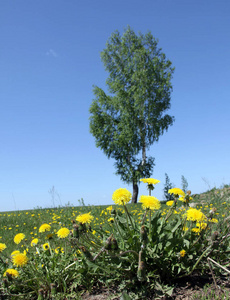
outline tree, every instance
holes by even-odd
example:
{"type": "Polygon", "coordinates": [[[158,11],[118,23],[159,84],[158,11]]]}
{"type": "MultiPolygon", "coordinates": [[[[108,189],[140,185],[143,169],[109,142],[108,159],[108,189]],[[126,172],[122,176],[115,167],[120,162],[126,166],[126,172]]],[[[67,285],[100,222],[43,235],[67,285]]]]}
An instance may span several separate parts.
{"type": "Polygon", "coordinates": [[[109,93],[106,94],[101,88],[95,86],[93,90],[95,97],[90,107],[90,131],[95,138],[97,147],[101,148],[107,157],[115,159],[116,174],[120,176],[122,181],[133,184],[133,195],[132,202],[136,203],[138,194],[138,183],[140,178],[149,177],[152,173],[154,165],[154,157],[147,157],[146,152],[153,143],[158,141],[160,135],[167,131],[169,126],[173,124],[174,117],[163,113],[170,108],[170,96],[172,89],[171,80],[174,69],[170,62],[160,48],[157,47],[158,43],[151,33],[137,35],[129,26],[122,36],[117,30],[112,34],[107,43],[105,48],[101,53],[101,58],[105,66],[105,70],[109,72],[109,76],[106,82],[109,93]]]}
{"type": "Polygon", "coordinates": [[[188,190],[188,183],[186,178],[182,175],[181,178],[182,190],[186,193],[188,190]]]}
{"type": "Polygon", "coordinates": [[[168,190],[173,188],[173,184],[170,181],[169,177],[167,173],[165,173],[165,177],[164,192],[164,197],[167,201],[172,200],[174,199],[173,194],[169,194],[168,191],[168,190]]]}

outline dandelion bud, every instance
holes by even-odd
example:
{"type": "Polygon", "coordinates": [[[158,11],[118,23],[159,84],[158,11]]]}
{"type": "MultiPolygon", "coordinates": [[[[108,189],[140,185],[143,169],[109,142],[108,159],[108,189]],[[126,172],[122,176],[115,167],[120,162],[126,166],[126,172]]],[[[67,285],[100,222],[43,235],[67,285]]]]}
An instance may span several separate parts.
{"type": "Polygon", "coordinates": [[[189,195],[191,195],[191,190],[188,190],[187,193],[189,195]]]}
{"type": "Polygon", "coordinates": [[[218,231],[215,231],[213,232],[211,237],[213,241],[216,241],[219,235],[218,231]]]}
{"type": "Polygon", "coordinates": [[[140,233],[140,240],[143,244],[144,243],[147,241],[147,231],[145,226],[143,226],[145,225],[141,226],[140,233]]]}
{"type": "Polygon", "coordinates": [[[73,237],[75,238],[79,238],[79,226],[78,225],[74,225],[73,228],[73,237]]]}
{"type": "Polygon", "coordinates": [[[84,224],[80,223],[79,227],[79,231],[82,232],[86,232],[86,226],[84,222],[84,224]]]}
{"type": "Polygon", "coordinates": [[[112,245],[111,238],[110,236],[105,242],[105,245],[104,246],[106,250],[111,250],[112,245]]]}
{"type": "Polygon", "coordinates": [[[80,248],[84,255],[87,259],[92,260],[93,258],[91,254],[84,246],[80,246],[79,248],[80,248]]]}
{"type": "Polygon", "coordinates": [[[155,186],[154,188],[153,184],[148,184],[148,187],[149,191],[150,191],[154,190],[155,186]]]}
{"type": "Polygon", "coordinates": [[[38,292],[38,298],[36,299],[40,300],[44,300],[45,298],[44,297],[44,293],[43,289],[39,289],[38,292]]]}
{"type": "Polygon", "coordinates": [[[138,266],[137,277],[139,281],[144,281],[146,278],[146,269],[145,265],[143,261],[140,261],[138,266]]]}
{"type": "Polygon", "coordinates": [[[118,244],[116,239],[114,238],[112,238],[111,243],[111,249],[116,251],[117,249],[118,251],[118,244]]]}
{"type": "Polygon", "coordinates": [[[5,278],[3,278],[2,283],[3,283],[3,287],[6,288],[8,287],[8,280],[5,278]]]}
{"type": "Polygon", "coordinates": [[[113,209],[111,211],[111,216],[115,217],[116,215],[116,211],[117,210],[113,209]]]}
{"type": "Polygon", "coordinates": [[[89,224],[88,228],[91,233],[92,231],[92,229],[90,225],[89,224]]]}
{"type": "Polygon", "coordinates": [[[214,207],[209,211],[209,213],[208,218],[211,219],[212,219],[217,209],[214,207]]]}
{"type": "Polygon", "coordinates": [[[53,283],[51,283],[50,286],[51,291],[51,295],[54,296],[57,294],[56,285],[53,283]]]}

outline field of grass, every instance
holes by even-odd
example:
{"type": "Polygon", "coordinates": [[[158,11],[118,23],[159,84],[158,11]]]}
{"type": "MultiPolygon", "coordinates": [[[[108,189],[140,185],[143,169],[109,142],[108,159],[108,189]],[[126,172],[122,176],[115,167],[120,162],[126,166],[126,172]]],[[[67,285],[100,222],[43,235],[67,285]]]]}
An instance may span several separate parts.
{"type": "Polygon", "coordinates": [[[110,299],[159,299],[165,295],[173,299],[174,293],[175,281],[195,273],[204,276],[213,272],[213,279],[228,275],[228,265],[230,249],[229,239],[230,235],[229,215],[230,207],[230,191],[228,186],[221,190],[214,189],[203,195],[196,195],[192,200],[188,193],[181,202],[175,194],[175,200],[154,209],[142,206],[141,203],[106,206],[90,206],[64,207],[23,211],[5,212],[0,213],[0,295],[1,299],[80,299],[86,291],[91,292],[95,289],[105,288],[111,291],[110,299]],[[208,258],[212,259],[211,267],[208,258]]]}

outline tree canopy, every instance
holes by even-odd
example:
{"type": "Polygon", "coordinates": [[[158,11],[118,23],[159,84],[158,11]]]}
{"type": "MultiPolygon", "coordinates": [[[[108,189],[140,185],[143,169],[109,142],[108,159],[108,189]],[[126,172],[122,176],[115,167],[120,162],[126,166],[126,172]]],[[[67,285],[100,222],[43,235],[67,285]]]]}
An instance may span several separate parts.
{"type": "Polygon", "coordinates": [[[172,89],[171,80],[174,69],[172,64],[158,46],[158,41],[154,38],[150,32],[144,35],[140,33],[137,35],[129,26],[122,36],[117,30],[112,34],[107,43],[105,48],[101,53],[101,58],[106,70],[109,74],[106,84],[108,88],[108,93],[95,85],[93,90],[95,98],[90,107],[90,131],[95,138],[96,142],[96,146],[103,150],[107,157],[115,159],[116,174],[120,176],[123,181],[127,183],[133,183],[133,202],[137,202],[138,186],[138,182],[140,178],[149,177],[153,171],[154,163],[154,157],[147,157],[146,152],[154,142],[158,141],[160,136],[173,124],[174,118],[164,112],[170,108],[170,97],[172,89]]]}

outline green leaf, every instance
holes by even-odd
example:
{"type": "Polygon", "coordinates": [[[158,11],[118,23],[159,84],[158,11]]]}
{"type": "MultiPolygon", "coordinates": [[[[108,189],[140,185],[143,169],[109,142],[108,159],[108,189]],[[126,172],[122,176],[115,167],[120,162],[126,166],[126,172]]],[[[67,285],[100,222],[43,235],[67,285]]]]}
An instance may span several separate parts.
{"type": "Polygon", "coordinates": [[[121,298],[120,296],[120,300],[132,300],[126,292],[123,292],[121,298]]]}

